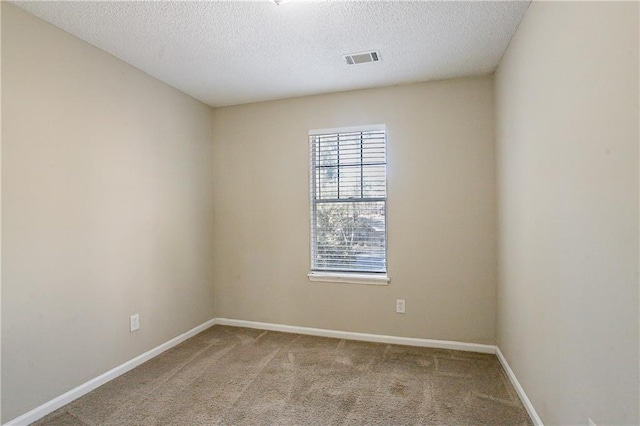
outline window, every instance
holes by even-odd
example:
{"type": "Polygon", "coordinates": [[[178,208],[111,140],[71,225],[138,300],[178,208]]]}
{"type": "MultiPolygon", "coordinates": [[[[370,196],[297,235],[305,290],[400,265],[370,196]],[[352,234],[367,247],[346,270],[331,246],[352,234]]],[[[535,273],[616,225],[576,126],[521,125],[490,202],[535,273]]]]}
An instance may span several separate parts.
{"type": "Polygon", "coordinates": [[[386,132],[385,126],[369,126],[355,129],[320,130],[310,132],[311,170],[310,186],[311,198],[311,272],[309,276],[311,280],[383,284],[387,282],[386,227],[386,132]]]}

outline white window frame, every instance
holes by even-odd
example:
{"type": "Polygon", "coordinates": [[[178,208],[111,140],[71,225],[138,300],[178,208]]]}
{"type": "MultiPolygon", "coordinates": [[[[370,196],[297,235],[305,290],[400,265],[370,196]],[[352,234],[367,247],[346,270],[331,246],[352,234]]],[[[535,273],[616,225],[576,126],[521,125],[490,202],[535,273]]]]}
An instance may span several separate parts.
{"type": "MultiPolygon", "coordinates": [[[[315,282],[322,282],[375,285],[388,285],[390,281],[388,274],[388,240],[385,236],[385,251],[386,273],[339,272],[317,271],[311,270],[308,276],[309,280],[315,282]]],[[[360,132],[381,131],[385,131],[385,146],[388,145],[388,137],[386,125],[382,124],[374,125],[354,126],[338,128],[318,129],[309,131],[309,139],[314,136],[329,134],[360,132]]],[[[313,235],[314,229],[314,203],[312,190],[314,167],[312,153],[312,144],[308,142],[310,153],[310,171],[309,175],[310,201],[310,210],[311,214],[310,221],[310,265],[313,265],[314,241],[313,235]]],[[[388,233],[388,214],[385,218],[385,234],[388,233]]],[[[388,193],[385,197],[385,205],[388,205],[388,193]]]]}

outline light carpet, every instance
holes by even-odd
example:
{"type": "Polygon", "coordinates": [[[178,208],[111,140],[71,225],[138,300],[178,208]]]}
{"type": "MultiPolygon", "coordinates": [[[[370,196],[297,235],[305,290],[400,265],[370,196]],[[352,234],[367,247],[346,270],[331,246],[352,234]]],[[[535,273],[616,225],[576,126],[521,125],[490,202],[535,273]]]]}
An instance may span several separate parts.
{"type": "Polygon", "coordinates": [[[344,340],[233,327],[214,326],[54,412],[34,424],[39,426],[72,425],[426,425],[528,425],[532,423],[495,355],[344,340]]]}

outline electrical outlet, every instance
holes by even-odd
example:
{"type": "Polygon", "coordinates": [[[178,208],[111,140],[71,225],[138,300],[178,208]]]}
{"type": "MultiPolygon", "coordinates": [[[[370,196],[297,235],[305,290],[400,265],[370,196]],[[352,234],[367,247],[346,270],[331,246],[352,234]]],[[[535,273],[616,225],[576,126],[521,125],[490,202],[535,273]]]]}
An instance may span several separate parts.
{"type": "Polygon", "coordinates": [[[590,418],[588,418],[588,425],[591,426],[597,426],[595,422],[590,418]]]}
{"type": "Polygon", "coordinates": [[[399,313],[404,314],[405,312],[405,300],[403,299],[397,299],[396,302],[396,313],[399,313]]]}
{"type": "Polygon", "coordinates": [[[140,327],[139,318],[139,314],[135,314],[131,316],[130,317],[130,332],[133,332],[139,329],[140,327]]]}

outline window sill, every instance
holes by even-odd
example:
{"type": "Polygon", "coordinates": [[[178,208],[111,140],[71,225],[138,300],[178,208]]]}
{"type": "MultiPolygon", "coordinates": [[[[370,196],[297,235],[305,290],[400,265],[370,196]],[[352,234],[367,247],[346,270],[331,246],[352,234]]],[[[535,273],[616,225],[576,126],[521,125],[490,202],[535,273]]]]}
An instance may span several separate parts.
{"type": "Polygon", "coordinates": [[[388,285],[390,280],[387,275],[377,274],[338,273],[323,272],[312,272],[308,274],[309,281],[320,282],[345,283],[352,284],[379,285],[388,285]]]}

